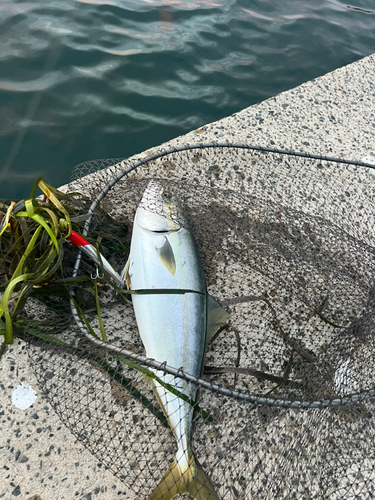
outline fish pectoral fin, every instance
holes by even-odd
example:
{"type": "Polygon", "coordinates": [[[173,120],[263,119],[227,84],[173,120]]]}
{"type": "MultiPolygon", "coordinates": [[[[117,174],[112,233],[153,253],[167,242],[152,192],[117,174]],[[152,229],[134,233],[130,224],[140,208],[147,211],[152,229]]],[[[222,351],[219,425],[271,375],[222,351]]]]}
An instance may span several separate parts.
{"type": "Polygon", "coordinates": [[[164,237],[163,242],[161,245],[156,246],[156,250],[162,263],[167,269],[171,275],[175,275],[176,269],[176,263],[173,250],[167,237],[164,237]]]}
{"type": "Polygon", "coordinates": [[[180,494],[185,492],[190,494],[195,500],[220,500],[214,489],[213,485],[199,464],[196,463],[192,455],[189,461],[189,467],[182,469],[177,465],[176,461],[173,462],[158,485],[147,500],[171,500],[180,494]]]}
{"type": "Polygon", "coordinates": [[[130,289],[131,283],[131,281],[129,273],[130,261],[130,256],[121,274],[122,281],[123,280],[126,284],[128,289],[130,289]]]}
{"type": "Polygon", "coordinates": [[[206,336],[207,344],[213,338],[216,333],[228,320],[229,314],[212,296],[208,295],[207,298],[207,323],[206,336]]]}

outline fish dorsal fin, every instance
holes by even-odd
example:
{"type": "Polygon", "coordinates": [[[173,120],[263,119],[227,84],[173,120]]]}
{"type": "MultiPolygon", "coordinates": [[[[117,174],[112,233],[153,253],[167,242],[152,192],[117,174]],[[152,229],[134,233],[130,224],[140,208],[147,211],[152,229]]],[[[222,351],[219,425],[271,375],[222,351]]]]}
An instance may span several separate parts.
{"type": "Polygon", "coordinates": [[[159,256],[160,260],[170,273],[171,275],[175,275],[176,269],[176,263],[174,255],[173,250],[167,237],[164,237],[162,243],[157,245],[156,249],[159,256]]]}
{"type": "Polygon", "coordinates": [[[211,340],[216,333],[228,320],[229,314],[211,295],[207,295],[207,319],[206,336],[207,344],[211,340]]]}
{"type": "Polygon", "coordinates": [[[126,284],[128,289],[130,289],[131,285],[130,274],[129,276],[130,259],[130,255],[129,258],[121,274],[122,281],[123,280],[126,284]]]}

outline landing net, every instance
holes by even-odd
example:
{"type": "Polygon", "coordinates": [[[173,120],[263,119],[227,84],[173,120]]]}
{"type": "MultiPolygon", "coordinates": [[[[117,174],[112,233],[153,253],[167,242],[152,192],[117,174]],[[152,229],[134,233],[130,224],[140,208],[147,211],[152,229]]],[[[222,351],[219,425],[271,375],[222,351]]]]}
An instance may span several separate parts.
{"type": "MultiPolygon", "coordinates": [[[[48,325],[38,330],[48,336],[30,342],[29,354],[43,391],[64,423],[91,452],[131,489],[133,498],[146,499],[160,482],[176,453],[176,443],[158,399],[147,381],[147,374],[168,374],[175,378],[164,389],[170,392],[180,379],[199,387],[199,398],[194,407],[192,450],[221,499],[303,499],[365,499],[375,497],[374,355],[375,289],[375,255],[374,238],[375,186],[373,170],[364,164],[239,145],[191,145],[176,150],[160,151],[140,160],[97,160],[77,166],[69,190],[84,194],[85,202],[78,195],[74,201],[76,213],[89,214],[80,228],[93,243],[99,236],[102,252],[120,274],[126,262],[135,211],[150,180],[165,179],[182,206],[199,249],[209,293],[230,313],[227,324],[207,347],[204,372],[199,380],[177,368],[145,357],[129,295],[122,295],[108,282],[96,279],[101,315],[92,294],[93,281],[74,288],[74,299],[53,297],[44,307],[31,299],[26,313],[36,319],[48,318],[48,325]],[[107,342],[101,341],[104,329],[107,342]]],[[[96,265],[68,244],[64,254],[63,277],[91,276],[96,265]]],[[[145,207],[158,214],[158,205],[145,207]]],[[[183,403],[183,396],[177,390],[176,397],[183,403]]]]}

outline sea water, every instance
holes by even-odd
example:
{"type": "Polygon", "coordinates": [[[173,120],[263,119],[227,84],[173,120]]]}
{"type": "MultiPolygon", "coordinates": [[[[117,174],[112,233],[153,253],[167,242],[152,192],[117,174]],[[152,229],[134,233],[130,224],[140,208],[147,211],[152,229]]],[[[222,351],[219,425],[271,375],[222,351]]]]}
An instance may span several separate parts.
{"type": "Polygon", "coordinates": [[[73,165],[95,158],[127,157],[261,101],[278,93],[375,52],[375,10],[373,0],[134,0],[74,0],[54,1],[1,0],[0,6],[0,198],[26,197],[37,176],[46,176],[55,187],[68,182],[73,165]]]}

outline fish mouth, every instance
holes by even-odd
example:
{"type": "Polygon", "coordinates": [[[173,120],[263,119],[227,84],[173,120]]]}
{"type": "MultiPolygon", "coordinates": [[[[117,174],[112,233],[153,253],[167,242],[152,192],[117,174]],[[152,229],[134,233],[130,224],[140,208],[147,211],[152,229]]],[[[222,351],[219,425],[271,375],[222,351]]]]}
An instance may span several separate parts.
{"type": "Polygon", "coordinates": [[[173,194],[173,190],[169,184],[163,181],[155,180],[151,180],[147,186],[137,210],[136,218],[139,225],[143,228],[158,234],[177,232],[184,226],[185,221],[180,207],[173,194]]]}

